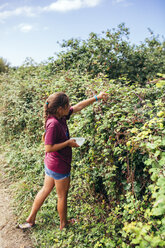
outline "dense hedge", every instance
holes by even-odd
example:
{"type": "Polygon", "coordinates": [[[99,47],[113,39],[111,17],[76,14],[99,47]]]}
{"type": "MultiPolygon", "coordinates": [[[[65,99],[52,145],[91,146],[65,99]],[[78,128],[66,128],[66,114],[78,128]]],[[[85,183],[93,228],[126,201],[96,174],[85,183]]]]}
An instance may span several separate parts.
{"type": "Polygon", "coordinates": [[[138,82],[143,86],[148,79],[148,81],[152,80],[156,73],[165,73],[165,40],[161,41],[160,36],[155,36],[150,29],[150,37],[146,38],[140,45],[132,45],[129,38],[129,29],[123,24],[121,24],[115,29],[105,31],[100,34],[92,33],[90,34],[88,39],[84,40],[80,39],[70,39],[62,42],[61,46],[64,52],[59,53],[57,59],[52,61],[49,65],[52,71],[56,72],[62,69],[63,70],[75,69],[82,73],[89,73],[94,77],[98,76],[100,72],[105,74],[108,78],[112,79],[117,79],[120,77],[126,76],[128,80],[134,82],[138,82]]]}
{"type": "Polygon", "coordinates": [[[70,131],[72,136],[82,136],[86,138],[86,142],[81,148],[73,149],[72,182],[68,200],[68,217],[77,217],[79,222],[67,230],[60,232],[58,228],[59,223],[54,192],[47,200],[38,215],[38,224],[32,232],[35,242],[35,247],[96,247],[121,247],[125,248],[132,247],[165,247],[165,240],[165,216],[165,173],[164,169],[165,161],[165,133],[164,129],[165,121],[165,79],[165,75],[160,74],[152,81],[148,82],[142,87],[140,83],[133,83],[123,77],[112,81],[102,74],[94,79],[87,75],[82,74],[76,70],[62,71],[56,74],[52,74],[52,64],[36,66],[28,64],[0,76],[0,92],[3,105],[1,109],[1,135],[6,153],[6,158],[9,166],[8,171],[15,189],[16,211],[19,221],[23,221],[29,212],[35,195],[43,183],[44,172],[43,168],[44,148],[41,137],[44,130],[42,118],[43,103],[49,94],[56,91],[64,91],[69,95],[71,103],[74,104],[103,90],[109,93],[109,98],[107,102],[98,102],[82,111],[82,113],[72,117],[69,123],[70,131]]]}

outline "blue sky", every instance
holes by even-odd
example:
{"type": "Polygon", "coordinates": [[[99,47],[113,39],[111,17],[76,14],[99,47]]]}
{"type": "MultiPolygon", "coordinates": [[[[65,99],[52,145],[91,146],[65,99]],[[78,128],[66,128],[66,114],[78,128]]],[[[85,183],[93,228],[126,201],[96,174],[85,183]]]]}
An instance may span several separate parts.
{"type": "Polygon", "coordinates": [[[149,34],[148,27],[153,31],[155,35],[165,36],[165,0],[53,0],[8,0],[0,0],[0,56],[6,59],[13,66],[18,66],[22,65],[26,58],[30,57],[38,63],[43,61],[47,61],[48,57],[53,57],[55,53],[60,51],[61,47],[56,42],[73,38],[87,39],[90,32],[94,32],[98,34],[109,29],[116,28],[120,23],[124,22],[126,26],[130,29],[130,39],[131,43],[138,44],[150,35],[149,34]]]}

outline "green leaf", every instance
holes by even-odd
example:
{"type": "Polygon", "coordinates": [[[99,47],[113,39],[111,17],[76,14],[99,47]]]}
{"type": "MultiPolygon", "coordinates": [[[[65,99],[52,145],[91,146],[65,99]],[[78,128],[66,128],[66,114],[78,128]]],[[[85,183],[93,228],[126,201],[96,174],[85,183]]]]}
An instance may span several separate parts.
{"type": "Polygon", "coordinates": [[[156,82],[156,87],[161,88],[164,86],[165,86],[165,80],[160,80],[157,84],[156,82]]]}

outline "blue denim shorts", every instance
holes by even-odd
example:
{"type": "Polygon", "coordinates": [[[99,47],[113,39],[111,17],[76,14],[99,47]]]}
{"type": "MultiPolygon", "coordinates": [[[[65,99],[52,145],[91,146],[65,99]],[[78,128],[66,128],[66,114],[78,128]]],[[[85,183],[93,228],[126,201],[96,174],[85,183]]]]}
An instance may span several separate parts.
{"type": "Polygon", "coordinates": [[[55,179],[55,180],[59,180],[64,179],[70,176],[70,172],[66,174],[63,174],[57,173],[47,168],[45,164],[45,174],[55,179]]]}

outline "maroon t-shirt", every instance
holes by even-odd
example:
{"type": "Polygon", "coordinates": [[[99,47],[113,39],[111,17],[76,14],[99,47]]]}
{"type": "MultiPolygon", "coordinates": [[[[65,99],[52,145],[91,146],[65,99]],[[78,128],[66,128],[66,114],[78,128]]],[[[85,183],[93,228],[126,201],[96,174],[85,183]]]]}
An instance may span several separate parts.
{"type": "MultiPolygon", "coordinates": [[[[69,132],[66,121],[70,118],[70,116],[73,112],[73,108],[70,108],[70,110],[68,116],[58,119],[54,117],[49,117],[46,123],[45,146],[46,145],[51,145],[58,144],[64,142],[69,139],[70,139],[69,132]]],[[[72,151],[71,147],[68,146],[60,150],[53,152],[46,153],[44,162],[47,168],[57,173],[66,174],[70,172],[71,166],[72,155],[72,151]]]]}

